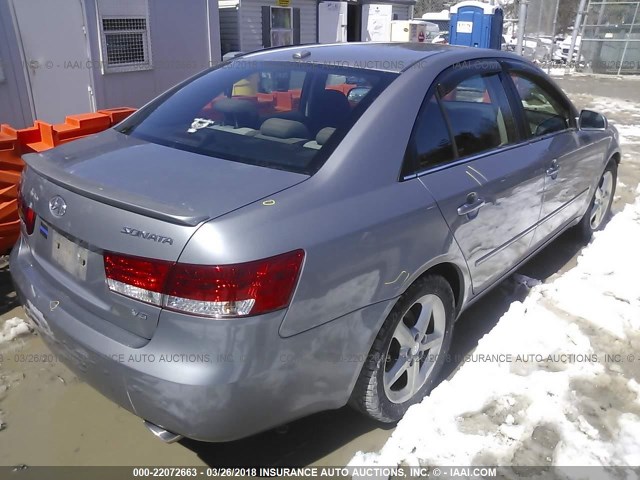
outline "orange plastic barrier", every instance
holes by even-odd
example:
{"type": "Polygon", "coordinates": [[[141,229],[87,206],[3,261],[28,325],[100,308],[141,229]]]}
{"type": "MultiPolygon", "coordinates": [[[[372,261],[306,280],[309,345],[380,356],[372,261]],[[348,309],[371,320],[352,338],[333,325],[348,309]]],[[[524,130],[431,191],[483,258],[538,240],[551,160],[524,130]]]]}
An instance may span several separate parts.
{"type": "MultiPolygon", "coordinates": [[[[248,101],[256,105],[260,116],[267,116],[290,111],[298,109],[301,97],[301,89],[291,89],[293,90],[275,91],[268,93],[256,93],[252,95],[238,94],[234,94],[232,98],[248,101]]],[[[200,115],[204,118],[217,121],[223,119],[223,115],[219,112],[215,111],[214,106],[217,101],[228,98],[225,94],[221,94],[209,103],[201,110],[200,115]]],[[[338,84],[325,87],[328,90],[334,90],[342,93],[346,96],[357,85],[351,84],[338,84]]]]}
{"type": "Polygon", "coordinates": [[[21,129],[13,129],[10,125],[0,124],[0,253],[7,253],[12,247],[19,236],[20,224],[18,216],[17,203],[18,185],[24,164],[21,158],[22,154],[44,151],[59,145],[106,129],[118,123],[136,110],[132,108],[116,108],[112,109],[100,110],[96,113],[89,113],[66,116],[64,123],[54,125],[36,120],[34,126],[21,129]]]}

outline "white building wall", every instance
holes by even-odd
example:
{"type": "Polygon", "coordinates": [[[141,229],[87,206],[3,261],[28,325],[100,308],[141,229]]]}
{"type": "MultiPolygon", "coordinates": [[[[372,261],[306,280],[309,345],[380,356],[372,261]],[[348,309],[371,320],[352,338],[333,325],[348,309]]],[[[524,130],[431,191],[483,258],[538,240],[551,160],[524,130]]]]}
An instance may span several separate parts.
{"type": "MultiPolygon", "coordinates": [[[[97,108],[106,108],[122,106],[140,107],[169,88],[213,64],[217,63],[221,60],[219,31],[220,27],[218,0],[176,2],[175,0],[147,0],[149,11],[150,45],[152,62],[152,69],[115,73],[102,72],[99,68],[93,69],[97,108]]],[[[98,61],[101,57],[99,43],[100,31],[98,26],[101,13],[105,11],[112,15],[121,10],[125,15],[138,0],[120,3],[120,0],[85,0],[92,58],[98,61]]]]}

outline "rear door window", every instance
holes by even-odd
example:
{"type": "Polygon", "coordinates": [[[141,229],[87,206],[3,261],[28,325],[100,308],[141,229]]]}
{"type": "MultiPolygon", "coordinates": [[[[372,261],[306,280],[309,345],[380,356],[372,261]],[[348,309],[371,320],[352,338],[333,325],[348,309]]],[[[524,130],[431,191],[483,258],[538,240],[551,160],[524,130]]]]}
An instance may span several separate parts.
{"type": "Polygon", "coordinates": [[[498,73],[474,75],[463,80],[456,84],[445,87],[440,90],[441,104],[451,129],[457,151],[458,157],[465,157],[477,154],[509,144],[516,141],[516,132],[515,125],[506,94],[498,73]]]}

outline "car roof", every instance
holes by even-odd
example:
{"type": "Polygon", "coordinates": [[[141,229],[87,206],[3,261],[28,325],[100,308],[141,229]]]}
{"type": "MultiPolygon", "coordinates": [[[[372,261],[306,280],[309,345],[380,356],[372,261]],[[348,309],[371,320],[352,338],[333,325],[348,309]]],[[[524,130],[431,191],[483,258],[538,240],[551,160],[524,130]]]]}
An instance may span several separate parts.
{"type": "Polygon", "coordinates": [[[404,43],[350,42],[346,43],[314,45],[301,45],[263,50],[236,57],[236,61],[251,60],[291,62],[298,61],[324,65],[339,66],[400,73],[412,65],[431,56],[453,50],[458,51],[463,47],[425,43],[404,43]],[[300,58],[294,58],[293,54],[300,54],[300,58]]]}

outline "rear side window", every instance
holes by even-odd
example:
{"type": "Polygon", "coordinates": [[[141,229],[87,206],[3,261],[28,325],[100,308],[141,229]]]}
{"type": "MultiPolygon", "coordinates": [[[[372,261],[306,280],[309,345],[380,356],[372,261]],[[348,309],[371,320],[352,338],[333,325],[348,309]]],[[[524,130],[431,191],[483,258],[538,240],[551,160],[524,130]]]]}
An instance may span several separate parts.
{"type": "Polygon", "coordinates": [[[557,95],[553,95],[551,91],[539,82],[529,77],[516,72],[511,72],[511,78],[515,86],[522,103],[525,119],[526,127],[533,137],[537,137],[568,129],[571,125],[571,116],[569,107],[557,98],[557,95]]]}
{"type": "Polygon", "coordinates": [[[312,174],[320,168],[330,153],[362,114],[375,99],[398,75],[393,73],[329,66],[324,65],[320,68],[313,64],[238,60],[208,72],[165,94],[127,119],[118,128],[120,132],[152,142],[212,157],[295,172],[312,174]]]}
{"type": "Polygon", "coordinates": [[[449,122],[459,158],[484,152],[516,141],[515,125],[509,106],[507,97],[498,73],[468,77],[457,84],[441,90],[441,105],[449,122]]]}

